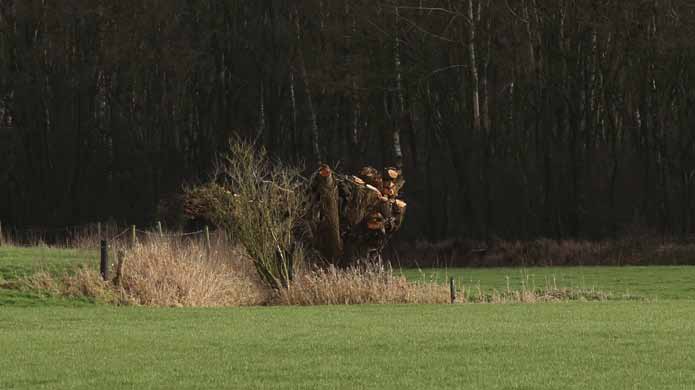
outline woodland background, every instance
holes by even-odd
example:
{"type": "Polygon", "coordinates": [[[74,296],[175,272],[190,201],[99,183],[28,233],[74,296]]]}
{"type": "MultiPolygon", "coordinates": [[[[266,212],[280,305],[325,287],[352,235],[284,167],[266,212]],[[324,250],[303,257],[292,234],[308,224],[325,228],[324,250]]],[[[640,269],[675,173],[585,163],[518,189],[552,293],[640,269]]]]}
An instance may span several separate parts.
{"type": "Polygon", "coordinates": [[[318,159],[346,172],[364,166],[402,165],[407,182],[404,195],[409,211],[400,238],[435,241],[455,237],[478,239],[612,238],[638,228],[671,235],[689,235],[695,227],[693,187],[695,174],[695,7],[689,0],[411,0],[245,0],[0,0],[0,219],[8,226],[58,226],[111,219],[120,223],[149,223],[156,218],[158,202],[180,191],[182,184],[199,182],[210,174],[214,159],[227,148],[229,137],[238,136],[268,149],[273,158],[315,169],[318,159]]]}

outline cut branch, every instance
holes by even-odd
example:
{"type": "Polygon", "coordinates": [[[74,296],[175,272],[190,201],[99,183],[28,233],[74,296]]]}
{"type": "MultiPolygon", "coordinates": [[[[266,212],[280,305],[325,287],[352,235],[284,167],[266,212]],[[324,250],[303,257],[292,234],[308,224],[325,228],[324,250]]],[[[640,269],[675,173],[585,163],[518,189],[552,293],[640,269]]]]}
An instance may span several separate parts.
{"type": "Polygon", "coordinates": [[[400,170],[391,167],[384,169],[383,173],[372,167],[365,167],[360,170],[359,176],[341,175],[334,172],[326,165],[321,165],[314,177],[315,204],[318,221],[312,225],[316,229],[314,236],[316,241],[315,245],[325,260],[341,265],[348,265],[359,259],[363,259],[378,255],[392,234],[398,231],[402,224],[406,203],[396,198],[404,182],[400,170]]]}

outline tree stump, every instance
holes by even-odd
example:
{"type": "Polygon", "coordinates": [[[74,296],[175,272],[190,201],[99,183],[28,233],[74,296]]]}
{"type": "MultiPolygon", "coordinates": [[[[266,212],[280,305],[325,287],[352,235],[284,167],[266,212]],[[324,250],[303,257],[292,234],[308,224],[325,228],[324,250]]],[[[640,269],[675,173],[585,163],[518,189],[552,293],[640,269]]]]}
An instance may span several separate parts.
{"type": "Polygon", "coordinates": [[[398,196],[405,182],[401,171],[392,167],[386,168],[381,172],[372,167],[363,167],[357,176],[338,174],[323,163],[311,179],[313,231],[314,245],[324,259],[333,264],[344,266],[348,265],[359,259],[367,259],[379,256],[388,239],[399,230],[402,225],[407,205],[398,196]]]}

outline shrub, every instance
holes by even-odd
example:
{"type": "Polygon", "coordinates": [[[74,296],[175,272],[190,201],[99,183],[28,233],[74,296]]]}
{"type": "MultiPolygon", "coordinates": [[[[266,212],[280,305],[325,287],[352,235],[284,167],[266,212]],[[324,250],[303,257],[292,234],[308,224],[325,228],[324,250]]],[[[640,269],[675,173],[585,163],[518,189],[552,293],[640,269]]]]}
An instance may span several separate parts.
{"type": "Polygon", "coordinates": [[[273,288],[279,288],[287,285],[293,268],[300,268],[303,258],[301,234],[306,230],[302,226],[308,203],[308,196],[298,168],[271,162],[265,150],[240,141],[230,143],[229,153],[219,165],[215,181],[186,191],[187,204],[200,204],[206,213],[205,217],[211,220],[228,232],[230,239],[235,240],[243,245],[247,253],[253,260],[257,271],[263,281],[273,288]]]}

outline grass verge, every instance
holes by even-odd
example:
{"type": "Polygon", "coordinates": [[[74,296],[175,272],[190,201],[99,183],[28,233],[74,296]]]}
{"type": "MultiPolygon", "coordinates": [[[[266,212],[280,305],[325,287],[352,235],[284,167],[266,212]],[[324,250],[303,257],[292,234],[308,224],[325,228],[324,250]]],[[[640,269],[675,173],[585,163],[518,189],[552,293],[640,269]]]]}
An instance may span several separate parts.
{"type": "MultiPolygon", "coordinates": [[[[118,257],[115,275],[111,280],[103,281],[95,269],[82,267],[75,272],[56,275],[43,271],[0,286],[51,297],[82,299],[115,304],[132,304],[149,306],[204,307],[262,305],[395,304],[416,303],[441,304],[450,302],[449,287],[438,281],[412,281],[394,271],[391,267],[374,264],[366,264],[340,269],[334,267],[309,269],[302,267],[288,286],[274,289],[265,284],[254,270],[253,261],[241,252],[228,245],[220,245],[209,253],[200,242],[187,242],[158,238],[125,250],[118,257]]],[[[479,287],[460,285],[457,303],[530,303],[573,300],[605,300],[617,297],[594,290],[559,288],[553,284],[540,287],[524,285],[519,290],[508,287],[503,291],[484,291],[479,287]]]]}
{"type": "MultiPolygon", "coordinates": [[[[255,277],[253,265],[239,252],[223,242],[216,242],[212,249],[212,261],[208,261],[204,248],[197,241],[182,242],[154,240],[127,253],[120,291],[111,283],[102,284],[96,271],[97,252],[48,248],[0,247],[0,305],[29,305],[52,304],[56,297],[67,297],[80,302],[97,301],[162,306],[212,306],[278,304],[441,303],[448,302],[448,278],[453,276],[457,283],[459,302],[537,302],[567,300],[598,300],[634,298],[667,299],[695,298],[695,267],[569,267],[466,269],[408,269],[396,270],[359,267],[345,270],[300,270],[289,290],[280,290],[279,294],[271,294],[255,277]]],[[[114,263],[116,256],[112,253],[111,259],[114,263]]]]}

